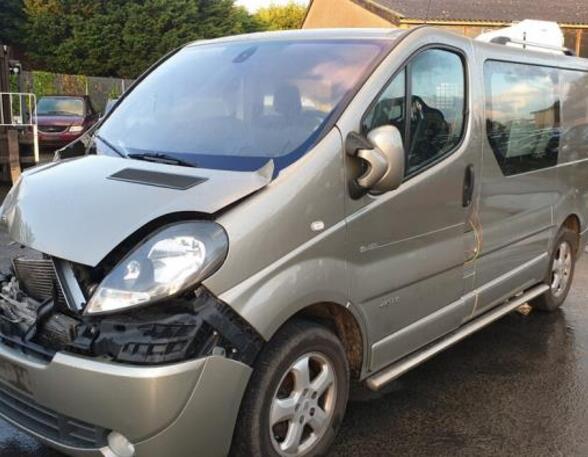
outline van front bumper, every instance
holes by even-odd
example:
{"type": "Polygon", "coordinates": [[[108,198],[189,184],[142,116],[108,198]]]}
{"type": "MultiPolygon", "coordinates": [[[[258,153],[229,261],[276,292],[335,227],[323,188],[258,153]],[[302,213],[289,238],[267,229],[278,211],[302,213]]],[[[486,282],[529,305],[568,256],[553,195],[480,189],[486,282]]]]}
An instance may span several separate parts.
{"type": "Polygon", "coordinates": [[[48,363],[42,363],[19,352],[0,344],[0,416],[54,448],[68,455],[112,457],[120,456],[109,447],[106,436],[115,431],[128,439],[135,449],[134,457],[165,457],[225,456],[229,450],[234,427],[242,398],[251,373],[251,368],[243,363],[218,356],[213,356],[172,365],[153,367],[144,367],[115,364],[59,353],[48,363]]]}

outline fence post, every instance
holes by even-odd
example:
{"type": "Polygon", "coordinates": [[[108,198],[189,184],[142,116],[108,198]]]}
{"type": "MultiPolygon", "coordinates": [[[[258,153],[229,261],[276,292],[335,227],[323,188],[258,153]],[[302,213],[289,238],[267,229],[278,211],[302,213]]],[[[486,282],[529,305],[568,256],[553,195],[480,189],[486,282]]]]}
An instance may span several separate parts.
{"type": "Polygon", "coordinates": [[[17,181],[21,174],[20,157],[20,148],[18,135],[18,131],[15,129],[8,129],[7,133],[8,141],[8,162],[10,178],[13,185],[17,181]]]}
{"type": "MultiPolygon", "coordinates": [[[[8,59],[9,61],[9,49],[7,46],[0,43],[0,92],[10,92],[10,76],[8,59]]],[[[0,98],[0,102],[2,105],[2,109],[4,116],[2,123],[7,124],[12,123],[12,115],[10,103],[10,100],[3,96],[0,98]]]]}

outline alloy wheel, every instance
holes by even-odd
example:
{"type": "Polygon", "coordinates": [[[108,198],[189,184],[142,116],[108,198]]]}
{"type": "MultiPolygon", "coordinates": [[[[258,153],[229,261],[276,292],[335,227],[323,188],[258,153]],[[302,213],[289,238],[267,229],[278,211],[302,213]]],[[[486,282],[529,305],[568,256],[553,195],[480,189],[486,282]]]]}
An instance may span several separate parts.
{"type": "Polygon", "coordinates": [[[325,355],[314,352],[304,355],[296,360],[287,370],[274,394],[270,410],[270,432],[274,449],[282,457],[300,457],[306,455],[321,439],[329,428],[334,414],[337,395],[337,389],[335,371],[333,364],[325,355]]]}
{"type": "Polygon", "coordinates": [[[566,290],[569,283],[573,265],[572,264],[573,260],[572,249],[571,245],[566,241],[562,241],[559,246],[554,257],[552,265],[552,273],[551,292],[555,298],[559,298],[566,290]]]}

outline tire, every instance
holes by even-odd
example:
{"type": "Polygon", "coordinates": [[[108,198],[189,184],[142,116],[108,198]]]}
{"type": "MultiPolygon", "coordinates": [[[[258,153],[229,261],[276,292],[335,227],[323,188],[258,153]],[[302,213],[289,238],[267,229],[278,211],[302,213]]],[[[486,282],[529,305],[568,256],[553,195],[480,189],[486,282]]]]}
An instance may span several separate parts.
{"type": "Polygon", "coordinates": [[[344,347],[336,335],[323,326],[308,321],[296,320],[288,323],[268,342],[260,354],[243,400],[234,435],[231,453],[231,457],[280,457],[287,455],[293,457],[317,457],[325,455],[337,435],[345,412],[349,394],[349,368],[344,347]],[[286,420],[269,425],[280,417],[277,405],[285,406],[284,411],[291,413],[283,417],[294,416],[286,420]],[[304,366],[308,367],[310,384],[303,382],[304,366]],[[328,386],[321,396],[318,380],[325,380],[323,387],[328,386]],[[281,446],[287,447],[290,443],[295,452],[285,453],[281,446]],[[299,430],[303,430],[299,446],[295,446],[299,430]],[[309,433],[313,430],[317,438],[309,433]]]}
{"type": "Polygon", "coordinates": [[[575,270],[578,246],[578,235],[573,231],[563,227],[558,234],[550,260],[549,267],[545,281],[551,287],[546,293],[532,300],[530,303],[534,308],[543,311],[552,312],[558,309],[565,301],[571,287],[575,270]]]}

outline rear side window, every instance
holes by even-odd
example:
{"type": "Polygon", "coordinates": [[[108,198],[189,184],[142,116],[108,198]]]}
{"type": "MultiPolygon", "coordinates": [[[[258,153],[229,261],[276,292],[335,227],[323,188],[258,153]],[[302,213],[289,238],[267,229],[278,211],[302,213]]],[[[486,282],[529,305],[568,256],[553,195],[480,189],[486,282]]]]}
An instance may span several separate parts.
{"type": "Polygon", "coordinates": [[[502,172],[507,176],[551,167],[557,165],[560,146],[561,125],[561,110],[559,98],[559,90],[558,71],[551,68],[512,63],[488,61],[485,66],[487,132],[488,139],[502,172]]]}
{"type": "Polygon", "coordinates": [[[565,70],[560,73],[562,92],[561,96],[562,102],[562,128],[560,152],[558,159],[559,164],[588,159],[588,72],[565,70]]]}
{"type": "Polygon", "coordinates": [[[384,89],[379,97],[363,119],[362,130],[365,135],[379,126],[392,125],[399,129],[403,137],[406,154],[406,176],[412,176],[439,160],[454,149],[460,142],[464,131],[466,106],[465,69],[462,57],[454,52],[438,49],[431,49],[419,53],[384,89]]]}

